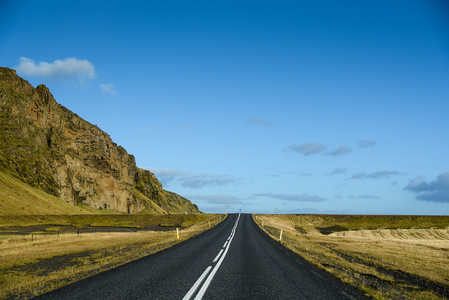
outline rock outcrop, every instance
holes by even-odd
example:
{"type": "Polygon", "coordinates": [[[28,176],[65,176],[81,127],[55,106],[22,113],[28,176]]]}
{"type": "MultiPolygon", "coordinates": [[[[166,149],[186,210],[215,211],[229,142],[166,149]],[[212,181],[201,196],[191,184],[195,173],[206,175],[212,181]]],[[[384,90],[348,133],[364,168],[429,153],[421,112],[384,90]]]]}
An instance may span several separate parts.
{"type": "Polygon", "coordinates": [[[14,70],[0,67],[0,169],[18,178],[32,186],[37,187],[74,205],[81,204],[100,209],[106,208],[127,213],[135,213],[143,211],[151,213],[170,213],[199,212],[198,207],[185,198],[165,190],[152,172],[137,168],[134,156],[127,153],[126,149],[116,145],[106,133],[56,102],[46,85],[40,85],[36,88],[18,76],[14,70]]]}

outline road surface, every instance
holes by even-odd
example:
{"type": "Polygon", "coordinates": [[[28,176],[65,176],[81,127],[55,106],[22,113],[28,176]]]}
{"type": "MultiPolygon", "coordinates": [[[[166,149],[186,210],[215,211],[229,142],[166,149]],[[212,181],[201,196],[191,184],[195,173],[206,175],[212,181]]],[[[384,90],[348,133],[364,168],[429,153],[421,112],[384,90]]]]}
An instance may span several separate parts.
{"type": "Polygon", "coordinates": [[[311,265],[300,257],[286,249],[278,242],[271,239],[257,227],[249,214],[231,214],[222,223],[202,234],[158,253],[154,254],[37,297],[37,299],[183,299],[344,299],[365,299],[362,292],[343,283],[331,275],[311,265]]]}

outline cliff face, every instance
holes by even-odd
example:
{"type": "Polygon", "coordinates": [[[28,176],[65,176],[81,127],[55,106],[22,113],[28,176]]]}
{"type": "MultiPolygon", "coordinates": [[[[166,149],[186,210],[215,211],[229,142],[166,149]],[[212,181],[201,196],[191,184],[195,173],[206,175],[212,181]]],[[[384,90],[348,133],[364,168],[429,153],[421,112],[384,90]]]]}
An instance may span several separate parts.
{"type": "Polygon", "coordinates": [[[0,170],[7,172],[32,186],[37,187],[72,204],[83,204],[96,208],[107,208],[122,212],[133,213],[143,211],[159,213],[171,213],[198,212],[198,208],[188,200],[164,190],[155,176],[150,172],[137,167],[133,156],[128,154],[121,146],[117,146],[105,132],[81,118],[56,102],[46,85],[40,85],[35,89],[28,82],[17,76],[14,70],[0,67],[0,170]]]}

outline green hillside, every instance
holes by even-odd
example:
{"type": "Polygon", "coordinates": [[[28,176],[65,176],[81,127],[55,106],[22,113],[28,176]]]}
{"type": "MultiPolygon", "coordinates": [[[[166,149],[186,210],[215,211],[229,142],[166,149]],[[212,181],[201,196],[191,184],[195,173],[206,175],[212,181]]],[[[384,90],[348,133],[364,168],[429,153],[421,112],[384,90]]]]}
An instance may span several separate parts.
{"type": "Polygon", "coordinates": [[[117,213],[110,210],[99,210],[85,206],[75,206],[68,203],[61,199],[46,193],[43,191],[32,187],[16,178],[0,171],[0,215],[32,215],[55,214],[87,214],[110,213],[117,213]]]}

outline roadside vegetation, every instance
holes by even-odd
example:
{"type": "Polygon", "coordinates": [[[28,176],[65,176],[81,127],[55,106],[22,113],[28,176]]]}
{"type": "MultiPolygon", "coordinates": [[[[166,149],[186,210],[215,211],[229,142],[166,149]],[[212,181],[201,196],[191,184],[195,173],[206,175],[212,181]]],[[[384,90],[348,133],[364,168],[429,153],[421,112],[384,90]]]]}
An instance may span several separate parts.
{"type": "Polygon", "coordinates": [[[254,220],[271,238],[279,240],[282,229],[282,244],[315,265],[333,274],[344,282],[351,284],[375,299],[449,299],[449,216],[422,216],[322,215],[255,215],[254,220]]]}
{"type": "Polygon", "coordinates": [[[65,216],[57,215],[33,216],[0,216],[0,229],[3,233],[0,237],[0,299],[26,299],[49,291],[159,251],[199,234],[216,225],[224,219],[224,215],[194,214],[180,215],[69,215],[65,216]],[[125,229],[125,232],[99,232],[105,228],[111,231],[115,229],[125,229]],[[66,227],[83,229],[80,235],[77,231],[67,232],[66,227]],[[179,240],[177,236],[177,227],[179,231],[179,240]],[[37,231],[29,232],[30,228],[37,231]],[[24,231],[28,234],[23,235],[24,231]]]}

